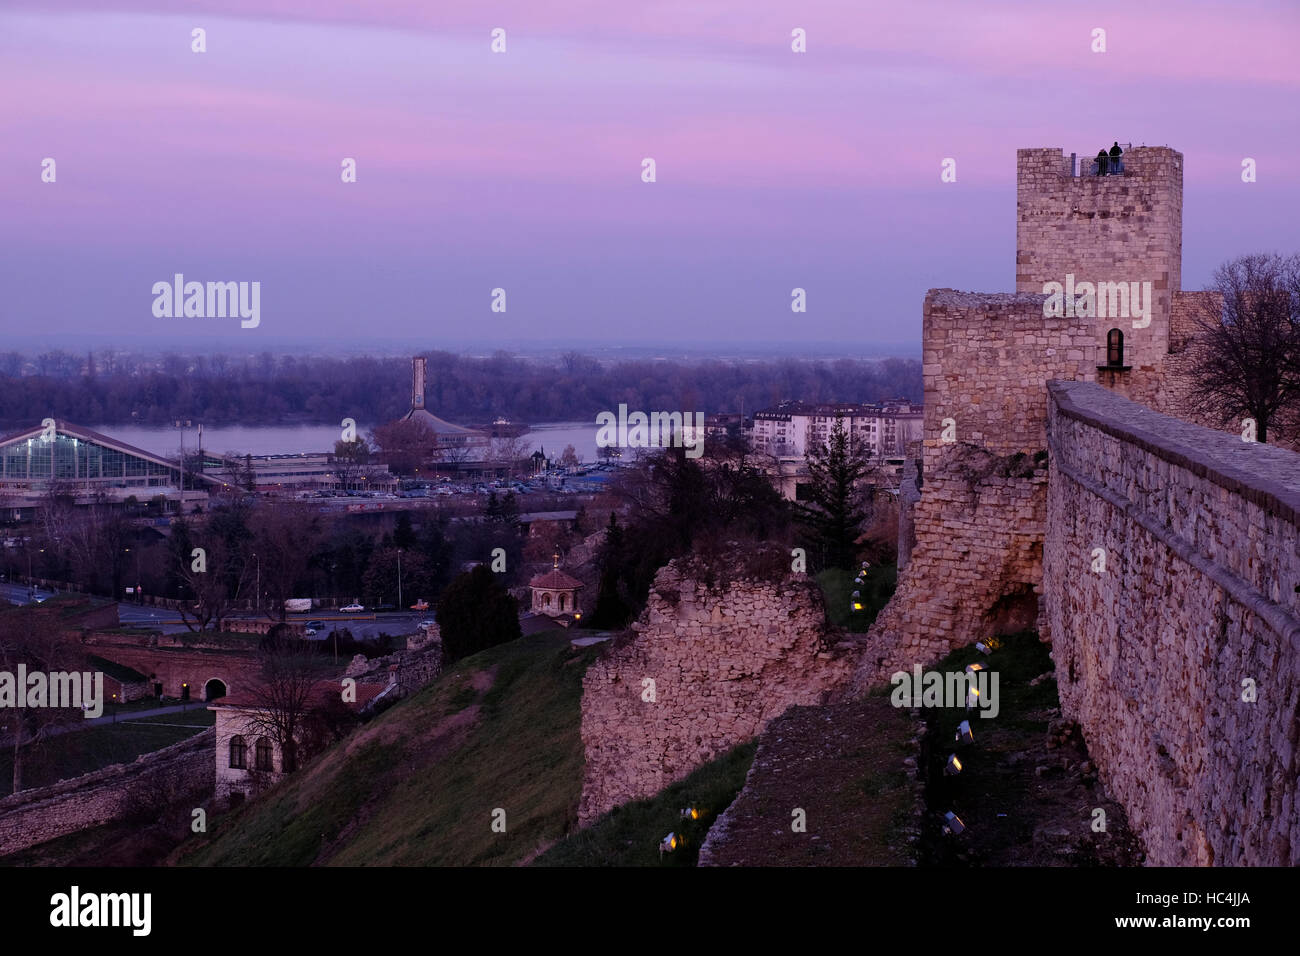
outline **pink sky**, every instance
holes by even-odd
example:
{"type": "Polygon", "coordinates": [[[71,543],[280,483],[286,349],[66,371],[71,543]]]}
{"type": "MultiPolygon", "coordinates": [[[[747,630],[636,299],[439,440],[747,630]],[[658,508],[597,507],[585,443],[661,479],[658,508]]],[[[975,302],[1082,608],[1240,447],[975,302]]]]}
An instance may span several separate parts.
{"type": "Polygon", "coordinates": [[[0,84],[9,92],[0,108],[0,253],[8,269],[0,328],[115,334],[123,344],[218,331],[239,348],[258,348],[248,336],[411,338],[419,348],[471,339],[509,344],[550,338],[598,342],[781,340],[919,345],[921,297],[930,286],[1010,291],[1014,269],[1014,150],[1043,145],[1090,153],[1114,140],[1178,147],[1185,155],[1184,286],[1200,287],[1221,260],[1250,251],[1300,249],[1296,222],[1300,14],[1295,3],[811,2],[692,0],[638,4],[607,2],[202,2],[12,3],[0,13],[0,84]],[[194,278],[261,280],[265,318],[257,332],[153,318],[148,288],[179,270],[194,278]],[[788,297],[793,285],[808,288],[809,313],[792,323],[788,297]],[[506,316],[488,313],[489,290],[502,286],[510,298],[506,316]],[[341,158],[357,158],[358,183],[339,182],[341,158]],[[1259,182],[1240,183],[1242,157],[1258,160],[1259,182]],[[939,162],[957,158],[958,183],[940,183],[939,162]],[[40,183],[42,158],[57,159],[58,183],[40,183]],[[658,183],[639,181],[643,156],[657,160],[658,183]],[[207,29],[207,53],[190,52],[192,27],[207,29]],[[492,27],[507,30],[506,54],[490,53],[492,27]],[[790,52],[792,28],[807,30],[808,53],[790,52]],[[1108,52],[1090,52],[1092,28],[1106,29],[1108,52]]]}

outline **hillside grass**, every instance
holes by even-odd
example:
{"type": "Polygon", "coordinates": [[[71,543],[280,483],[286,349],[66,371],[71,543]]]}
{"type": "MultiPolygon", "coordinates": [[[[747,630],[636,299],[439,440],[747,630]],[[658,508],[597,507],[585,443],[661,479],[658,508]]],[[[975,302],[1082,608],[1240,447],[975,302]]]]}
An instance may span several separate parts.
{"type": "Polygon", "coordinates": [[[823,593],[828,617],[833,624],[855,633],[866,632],[892,596],[896,587],[897,569],[894,563],[871,566],[863,585],[859,587],[854,584],[855,573],[844,569],[828,568],[815,577],[823,593]],[[851,606],[853,590],[861,591],[862,611],[853,611],[851,606]]]}
{"type": "Polygon", "coordinates": [[[757,746],[752,742],[736,747],[696,770],[685,779],[666,788],[653,798],[631,802],[608,812],[588,827],[570,836],[537,858],[533,866],[692,866],[697,863],[700,846],[714,821],[733,801],[742,788],[757,746]],[[677,834],[682,844],[673,852],[661,854],[658,846],[669,833],[677,834]],[[700,810],[699,820],[683,819],[681,811],[688,808],[700,810]]]}
{"type": "Polygon", "coordinates": [[[571,648],[569,632],[552,631],[522,638],[466,658],[412,697],[387,710],[263,796],[215,820],[208,835],[190,840],[177,859],[185,865],[324,865],[455,866],[511,865],[526,862],[574,828],[584,767],[580,727],[581,680],[596,650],[571,648]],[[493,832],[493,822],[504,810],[505,832],[493,832]]]}
{"type": "MultiPolygon", "coordinates": [[[[26,748],[23,764],[23,790],[42,787],[116,764],[131,763],[139,756],[177,743],[214,724],[216,716],[205,708],[137,720],[125,720],[67,732],[26,748]]],[[[11,746],[0,750],[0,797],[12,794],[13,755],[11,746]]]]}

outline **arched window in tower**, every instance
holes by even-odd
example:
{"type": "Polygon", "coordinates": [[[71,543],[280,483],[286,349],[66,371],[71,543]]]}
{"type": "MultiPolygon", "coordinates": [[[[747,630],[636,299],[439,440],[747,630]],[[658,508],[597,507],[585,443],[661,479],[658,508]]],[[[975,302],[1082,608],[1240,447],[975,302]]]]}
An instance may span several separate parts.
{"type": "Polygon", "coordinates": [[[1124,351],[1123,332],[1117,328],[1112,328],[1107,334],[1107,365],[1119,367],[1124,365],[1124,351]]]}

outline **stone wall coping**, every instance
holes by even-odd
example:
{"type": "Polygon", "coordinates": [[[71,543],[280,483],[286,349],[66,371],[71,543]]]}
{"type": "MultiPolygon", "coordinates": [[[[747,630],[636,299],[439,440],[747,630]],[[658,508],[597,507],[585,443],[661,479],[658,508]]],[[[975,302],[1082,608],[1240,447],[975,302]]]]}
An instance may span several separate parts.
{"type": "Polygon", "coordinates": [[[988,293],[970,292],[943,288],[929,290],[926,295],[925,304],[950,308],[972,308],[1002,306],[1033,307],[1039,310],[1038,318],[1042,320],[1041,309],[1048,296],[1041,293],[988,293]]]}
{"type": "Polygon", "coordinates": [[[1048,392],[1059,413],[1134,445],[1219,486],[1300,527],[1300,454],[1268,444],[1244,442],[1237,436],[1174,419],[1126,399],[1094,382],[1048,381],[1048,392]]]}
{"type": "Polygon", "coordinates": [[[0,816],[17,809],[63,797],[78,790],[95,788],[150,769],[194,751],[209,751],[216,746],[216,727],[209,727],[196,734],[163,748],[140,755],[130,761],[109,765],[76,777],[64,779],[42,787],[22,790],[0,799],[0,816]]]}

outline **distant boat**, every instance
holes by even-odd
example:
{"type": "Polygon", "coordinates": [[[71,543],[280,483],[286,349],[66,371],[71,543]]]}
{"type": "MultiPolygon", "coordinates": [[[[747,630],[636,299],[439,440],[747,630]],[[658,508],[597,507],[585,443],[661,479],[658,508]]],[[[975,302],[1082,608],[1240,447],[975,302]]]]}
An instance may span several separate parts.
{"type": "Polygon", "coordinates": [[[521,436],[531,430],[528,424],[516,422],[512,422],[503,417],[497,417],[489,424],[476,425],[472,426],[475,430],[483,432],[494,438],[513,438],[521,436]]]}

